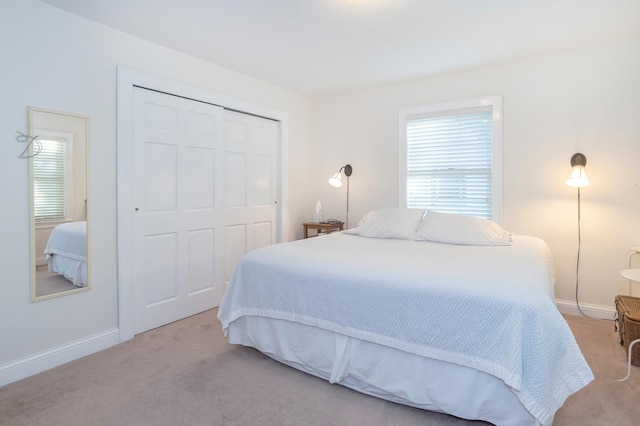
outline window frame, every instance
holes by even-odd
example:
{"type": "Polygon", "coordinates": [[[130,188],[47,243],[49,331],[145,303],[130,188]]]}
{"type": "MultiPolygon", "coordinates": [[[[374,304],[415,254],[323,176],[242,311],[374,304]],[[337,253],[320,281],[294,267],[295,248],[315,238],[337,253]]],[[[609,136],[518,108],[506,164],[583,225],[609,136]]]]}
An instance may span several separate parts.
{"type": "Polygon", "coordinates": [[[448,115],[447,111],[453,115],[458,111],[471,108],[486,107],[491,107],[492,115],[492,220],[501,225],[503,217],[503,103],[502,94],[483,97],[400,108],[398,114],[398,126],[399,134],[398,145],[399,149],[398,158],[398,206],[407,207],[407,123],[411,117],[426,114],[448,115]]]}

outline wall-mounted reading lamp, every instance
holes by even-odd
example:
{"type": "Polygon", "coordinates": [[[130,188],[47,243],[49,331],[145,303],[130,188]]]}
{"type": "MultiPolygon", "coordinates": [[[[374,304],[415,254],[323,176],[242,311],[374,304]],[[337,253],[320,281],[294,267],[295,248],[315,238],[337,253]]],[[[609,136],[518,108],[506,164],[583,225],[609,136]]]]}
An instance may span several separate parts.
{"type": "Polygon", "coordinates": [[[570,161],[572,168],[571,173],[569,177],[565,183],[569,186],[578,188],[583,187],[588,186],[590,183],[587,177],[585,169],[586,163],[586,158],[582,153],[577,153],[572,156],[570,161]]]}
{"type": "Polygon", "coordinates": [[[587,177],[585,169],[586,163],[586,158],[582,153],[577,153],[572,156],[570,161],[572,168],[569,178],[564,182],[569,186],[577,188],[578,211],[577,215],[578,223],[578,244],[576,266],[576,302],[578,309],[584,316],[589,316],[584,313],[580,307],[578,294],[579,282],[578,276],[579,272],[580,251],[581,239],[580,212],[580,188],[590,185],[590,183],[587,177]]]}
{"type": "Polygon", "coordinates": [[[346,219],[345,223],[346,227],[345,229],[349,229],[348,220],[349,222],[349,179],[352,173],[352,166],[349,164],[341,167],[338,172],[333,175],[328,181],[330,185],[337,188],[342,187],[342,174],[343,170],[346,177],[347,183],[347,192],[346,215],[346,219]]]}

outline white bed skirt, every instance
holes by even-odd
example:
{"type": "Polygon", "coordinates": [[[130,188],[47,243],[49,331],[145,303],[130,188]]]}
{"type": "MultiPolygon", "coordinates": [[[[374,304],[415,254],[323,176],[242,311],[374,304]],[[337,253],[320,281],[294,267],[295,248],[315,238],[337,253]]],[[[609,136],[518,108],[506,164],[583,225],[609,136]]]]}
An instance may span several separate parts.
{"type": "Polygon", "coordinates": [[[445,413],[466,419],[484,420],[499,426],[540,426],[539,422],[529,413],[509,387],[500,380],[486,373],[462,366],[419,356],[388,347],[334,333],[326,330],[284,320],[251,316],[243,316],[229,324],[229,342],[253,347],[277,361],[318,377],[370,395],[394,402],[427,410],[445,413]]]}
{"type": "Polygon", "coordinates": [[[88,282],[87,277],[87,263],[60,255],[54,255],[47,255],[48,268],[49,272],[54,272],[62,275],[73,284],[79,287],[86,287],[88,282]]]}

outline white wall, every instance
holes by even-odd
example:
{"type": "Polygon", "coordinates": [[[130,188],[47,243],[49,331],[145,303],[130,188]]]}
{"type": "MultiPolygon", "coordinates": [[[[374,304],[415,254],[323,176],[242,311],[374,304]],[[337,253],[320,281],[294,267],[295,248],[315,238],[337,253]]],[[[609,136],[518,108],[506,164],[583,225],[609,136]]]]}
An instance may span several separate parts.
{"type": "Polygon", "coordinates": [[[289,114],[289,158],[294,159],[289,169],[289,238],[301,237],[300,222],[307,219],[307,206],[316,201],[308,189],[312,178],[307,171],[311,163],[310,134],[311,105],[309,100],[299,95],[245,76],[104,27],[33,0],[5,0],[0,3],[0,54],[2,58],[0,109],[0,169],[2,173],[0,203],[3,208],[0,220],[0,258],[2,274],[0,289],[0,382],[14,380],[29,368],[29,362],[44,354],[55,364],[56,348],[95,337],[112,336],[105,344],[110,344],[117,333],[116,170],[116,67],[121,66],[283,111],[289,114]],[[92,221],[93,289],[87,292],[36,303],[29,303],[29,228],[28,161],[18,158],[25,146],[15,141],[16,131],[27,132],[27,106],[31,106],[91,115],[89,172],[92,221]]]}
{"type": "MultiPolygon", "coordinates": [[[[582,189],[582,245],[580,275],[580,304],[613,307],[614,295],[627,290],[627,283],[618,273],[626,267],[630,247],[640,244],[640,86],[637,82],[640,71],[640,40],[636,39],[559,57],[361,91],[325,98],[316,107],[317,156],[317,193],[324,205],[326,215],[344,217],[344,188],[338,191],[325,183],[341,164],[351,163],[353,167],[350,200],[350,225],[354,226],[367,210],[398,205],[398,108],[498,94],[504,95],[504,227],[513,233],[537,235],[549,244],[555,258],[557,271],[556,298],[561,301],[574,301],[577,236],[577,191],[563,184],[570,170],[570,156],[576,152],[585,153],[591,186],[582,189]]],[[[640,296],[640,283],[635,292],[640,296]]]]}

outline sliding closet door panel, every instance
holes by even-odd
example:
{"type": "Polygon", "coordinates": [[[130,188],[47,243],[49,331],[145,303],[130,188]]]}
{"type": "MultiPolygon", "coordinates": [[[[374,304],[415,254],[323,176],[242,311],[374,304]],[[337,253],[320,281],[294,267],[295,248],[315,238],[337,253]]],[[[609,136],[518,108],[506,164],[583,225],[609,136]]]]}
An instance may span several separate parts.
{"type": "Polygon", "coordinates": [[[254,237],[254,249],[270,245],[274,243],[274,231],[273,222],[258,222],[254,223],[253,231],[254,237]]]}
{"type": "Polygon", "coordinates": [[[235,265],[242,255],[247,252],[247,224],[237,224],[235,225],[229,225],[225,227],[225,284],[229,281],[233,273],[235,265]]]}
{"type": "Polygon", "coordinates": [[[239,210],[247,207],[247,155],[243,153],[229,151],[225,153],[224,165],[225,199],[225,207],[231,209],[235,208],[239,210]]]}
{"type": "Polygon", "coordinates": [[[272,156],[254,155],[251,166],[252,174],[254,202],[254,207],[267,207],[271,208],[273,203],[273,196],[275,189],[273,186],[274,184],[272,177],[274,174],[273,166],[274,167],[272,156]]]}
{"type": "Polygon", "coordinates": [[[178,271],[177,258],[178,240],[176,232],[168,234],[160,234],[148,236],[145,240],[145,250],[148,255],[145,260],[144,271],[146,279],[144,283],[144,294],[145,298],[143,302],[145,306],[152,306],[163,303],[175,301],[178,296],[178,271]]]}
{"type": "Polygon", "coordinates": [[[278,142],[278,125],[275,121],[233,111],[224,110],[224,182],[225,194],[224,215],[226,247],[225,258],[225,282],[229,280],[236,263],[241,256],[250,250],[275,243],[277,186],[278,142]]]}
{"type": "Polygon", "coordinates": [[[188,204],[190,209],[213,209],[215,206],[215,170],[210,165],[215,163],[215,152],[209,149],[195,148],[191,148],[187,151],[188,189],[188,204]]]}
{"type": "Polygon", "coordinates": [[[134,226],[135,332],[138,333],[218,306],[224,290],[224,266],[220,254],[224,252],[224,214],[222,198],[224,194],[222,184],[223,110],[219,107],[144,89],[136,88],[134,92],[134,226]]]}
{"type": "Polygon", "coordinates": [[[188,256],[190,260],[189,265],[189,281],[188,289],[190,297],[198,293],[215,289],[213,284],[217,281],[215,275],[216,270],[215,265],[216,251],[215,246],[216,230],[212,229],[202,229],[189,231],[189,247],[188,256]]]}
{"type": "Polygon", "coordinates": [[[173,211],[177,210],[177,151],[175,145],[147,142],[144,146],[144,185],[148,190],[145,194],[145,204],[148,212],[173,211]]]}

